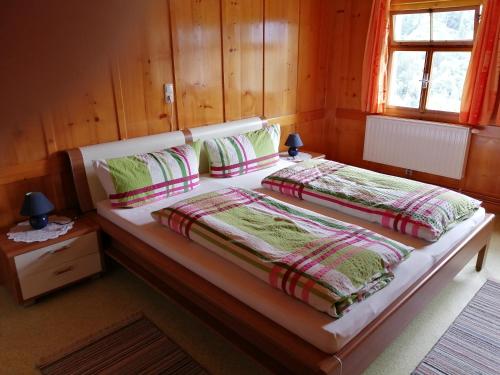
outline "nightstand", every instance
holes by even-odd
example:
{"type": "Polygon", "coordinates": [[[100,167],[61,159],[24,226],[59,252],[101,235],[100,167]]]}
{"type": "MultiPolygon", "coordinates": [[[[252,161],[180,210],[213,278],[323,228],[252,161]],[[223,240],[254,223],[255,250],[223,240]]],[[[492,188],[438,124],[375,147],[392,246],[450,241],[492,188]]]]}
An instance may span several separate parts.
{"type": "Polygon", "coordinates": [[[89,219],[84,217],[76,220],[72,229],[67,233],[55,239],[39,242],[28,243],[22,242],[14,242],[6,237],[7,230],[0,233],[0,269],[2,273],[1,279],[12,294],[18,303],[28,305],[32,303],[40,296],[78,281],[103,272],[103,263],[99,235],[99,226],[89,219]]]}
{"type": "Polygon", "coordinates": [[[325,158],[325,154],[309,151],[307,151],[303,150],[305,151],[300,151],[298,155],[294,158],[290,157],[287,151],[279,153],[280,159],[289,161],[294,162],[300,162],[305,160],[316,159],[321,159],[325,158]]]}

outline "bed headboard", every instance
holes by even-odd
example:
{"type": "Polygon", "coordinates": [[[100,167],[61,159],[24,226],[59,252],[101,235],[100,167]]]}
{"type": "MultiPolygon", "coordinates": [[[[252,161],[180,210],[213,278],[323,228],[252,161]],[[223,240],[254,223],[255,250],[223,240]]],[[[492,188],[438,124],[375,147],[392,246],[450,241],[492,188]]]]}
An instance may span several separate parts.
{"type": "MultiPolygon", "coordinates": [[[[92,165],[93,160],[118,157],[141,153],[150,152],[181,145],[195,141],[235,135],[263,128],[268,122],[258,117],[253,118],[193,128],[130,139],[111,142],[77,148],[67,151],[70,160],[73,177],[80,208],[84,213],[93,209],[96,203],[107,198],[92,165]]],[[[208,171],[208,159],[203,147],[200,157],[200,172],[208,171]]]]}

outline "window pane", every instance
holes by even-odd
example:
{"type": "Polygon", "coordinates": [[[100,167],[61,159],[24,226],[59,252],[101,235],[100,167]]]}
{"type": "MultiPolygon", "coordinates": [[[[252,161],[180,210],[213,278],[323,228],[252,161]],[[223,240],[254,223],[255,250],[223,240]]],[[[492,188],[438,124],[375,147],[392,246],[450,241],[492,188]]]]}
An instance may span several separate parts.
{"type": "Polygon", "coordinates": [[[475,10],[465,10],[463,11],[441,12],[436,12],[432,14],[433,27],[432,34],[433,40],[440,41],[472,40],[474,35],[474,24],[475,10]]]}
{"type": "Polygon", "coordinates": [[[395,41],[430,41],[430,13],[416,13],[414,14],[399,14],[393,16],[393,20],[394,28],[393,33],[395,41]]]}
{"type": "Polygon", "coordinates": [[[398,106],[414,108],[418,108],[421,94],[421,82],[423,75],[426,51],[395,51],[392,56],[392,62],[390,76],[389,99],[387,104],[394,106],[398,106]]]}
{"type": "Polygon", "coordinates": [[[459,112],[463,86],[470,58],[470,52],[434,52],[432,59],[430,82],[426,107],[431,110],[435,110],[451,112],[459,112]]]}

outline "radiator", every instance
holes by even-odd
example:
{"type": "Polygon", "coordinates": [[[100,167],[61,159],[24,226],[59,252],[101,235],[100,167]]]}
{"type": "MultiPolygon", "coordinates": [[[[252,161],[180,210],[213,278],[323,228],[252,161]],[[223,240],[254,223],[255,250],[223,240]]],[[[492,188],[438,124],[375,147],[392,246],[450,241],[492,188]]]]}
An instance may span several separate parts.
{"type": "Polygon", "coordinates": [[[463,126],[425,121],[382,116],[367,116],[363,159],[369,161],[442,176],[458,179],[462,178],[463,174],[470,135],[470,129],[463,126]]]}

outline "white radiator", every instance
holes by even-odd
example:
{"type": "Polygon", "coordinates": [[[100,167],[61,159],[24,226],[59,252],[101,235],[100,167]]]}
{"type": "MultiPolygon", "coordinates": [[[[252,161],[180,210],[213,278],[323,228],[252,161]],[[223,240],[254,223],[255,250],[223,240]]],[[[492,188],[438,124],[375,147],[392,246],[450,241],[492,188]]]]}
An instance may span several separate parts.
{"type": "Polygon", "coordinates": [[[364,146],[364,160],[457,179],[462,178],[470,134],[470,128],[462,126],[433,122],[382,116],[367,116],[364,146]]]}

